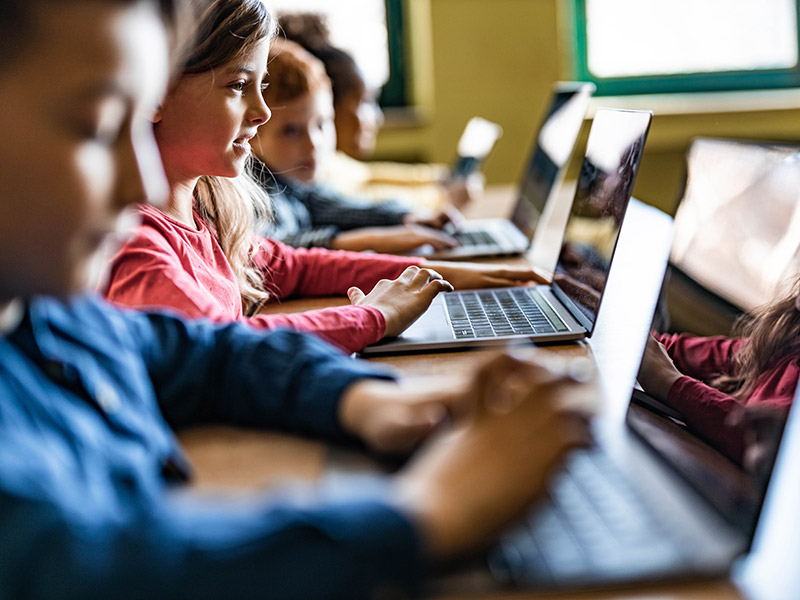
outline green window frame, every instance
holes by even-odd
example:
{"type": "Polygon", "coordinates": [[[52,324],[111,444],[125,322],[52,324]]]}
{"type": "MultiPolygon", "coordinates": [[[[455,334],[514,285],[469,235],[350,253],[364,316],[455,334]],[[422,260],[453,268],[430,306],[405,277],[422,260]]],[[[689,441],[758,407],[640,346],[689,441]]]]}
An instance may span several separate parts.
{"type": "Polygon", "coordinates": [[[385,0],[386,12],[386,23],[388,40],[389,68],[389,77],[380,94],[379,103],[383,108],[406,107],[409,103],[407,95],[407,73],[408,75],[406,48],[406,12],[404,0],[385,0]]]}
{"type": "MultiPolygon", "coordinates": [[[[706,73],[603,78],[595,76],[589,69],[587,31],[586,0],[566,0],[569,2],[573,44],[574,77],[579,80],[594,82],[597,88],[595,95],[627,95],[661,93],[710,92],[719,91],[779,89],[800,87],[800,60],[794,67],[786,69],[768,69],[749,71],[723,71],[706,73]]],[[[798,30],[797,44],[800,50],[800,2],[796,3],[798,30]]]]}

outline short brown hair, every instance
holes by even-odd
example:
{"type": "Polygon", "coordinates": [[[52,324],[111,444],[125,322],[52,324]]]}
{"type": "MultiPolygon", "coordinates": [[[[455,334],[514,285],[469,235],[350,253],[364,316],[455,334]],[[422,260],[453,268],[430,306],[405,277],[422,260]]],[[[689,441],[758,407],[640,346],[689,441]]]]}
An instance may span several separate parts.
{"type": "Polygon", "coordinates": [[[265,93],[265,99],[268,105],[279,105],[293,100],[307,94],[314,94],[321,90],[331,92],[331,84],[321,61],[297,44],[288,40],[276,39],[271,46],[269,56],[267,81],[269,85],[265,93]]]}

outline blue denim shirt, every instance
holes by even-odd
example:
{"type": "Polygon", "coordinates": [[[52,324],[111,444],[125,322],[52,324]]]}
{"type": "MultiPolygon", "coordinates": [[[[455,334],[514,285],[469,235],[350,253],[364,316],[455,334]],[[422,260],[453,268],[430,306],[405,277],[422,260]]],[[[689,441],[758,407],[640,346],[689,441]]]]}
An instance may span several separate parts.
{"type": "Polygon", "coordinates": [[[29,302],[20,326],[0,338],[0,598],[366,598],[387,589],[413,593],[421,575],[420,547],[408,519],[391,507],[380,479],[344,487],[346,494],[320,486],[311,493],[270,495],[238,503],[204,500],[178,490],[189,469],[171,428],[209,422],[270,427],[336,439],[347,438],[336,417],[338,399],[345,388],[359,378],[385,376],[364,363],[352,361],[313,337],[286,331],[263,334],[242,325],[216,326],[203,322],[187,322],[167,315],[124,312],[90,296],[64,301],[40,298],[29,302]]]}

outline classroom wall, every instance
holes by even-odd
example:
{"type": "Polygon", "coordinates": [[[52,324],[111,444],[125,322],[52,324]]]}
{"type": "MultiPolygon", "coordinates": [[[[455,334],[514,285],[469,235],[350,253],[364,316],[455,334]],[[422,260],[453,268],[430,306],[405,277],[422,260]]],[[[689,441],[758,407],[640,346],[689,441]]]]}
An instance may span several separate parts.
{"type": "MultiPolygon", "coordinates": [[[[484,168],[488,184],[513,183],[518,177],[545,104],[551,82],[570,78],[569,44],[563,44],[569,33],[559,33],[567,25],[562,0],[408,0],[411,61],[419,106],[413,118],[387,116],[387,126],[379,137],[377,153],[378,158],[448,162],[452,159],[458,138],[467,120],[477,114],[503,125],[504,134],[484,168]]],[[[597,105],[648,108],[656,113],[634,195],[669,212],[673,207],[682,181],[683,155],[692,136],[739,137],[791,141],[800,140],[800,101],[786,100],[785,93],[777,103],[760,97],[753,100],[766,107],[753,111],[747,100],[730,102],[721,96],[696,108],[672,97],[668,103],[657,97],[641,97],[634,99],[599,99],[597,105]]]]}

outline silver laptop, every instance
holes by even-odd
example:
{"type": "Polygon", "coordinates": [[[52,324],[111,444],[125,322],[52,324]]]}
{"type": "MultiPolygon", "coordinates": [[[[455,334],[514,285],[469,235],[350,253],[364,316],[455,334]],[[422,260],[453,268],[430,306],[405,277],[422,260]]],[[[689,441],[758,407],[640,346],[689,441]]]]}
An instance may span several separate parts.
{"type": "Polygon", "coordinates": [[[520,254],[528,249],[549,205],[558,194],[562,180],[570,159],[595,88],[594,84],[577,82],[559,82],[553,85],[551,98],[543,120],[536,134],[534,146],[519,185],[517,201],[509,219],[470,219],[451,234],[461,243],[458,247],[437,252],[423,250],[420,254],[431,258],[462,259],[490,256],[520,254]]]}
{"type": "MultiPolygon", "coordinates": [[[[562,589],[726,576],[751,546],[781,438],[786,415],[780,413],[751,415],[752,428],[745,436],[745,467],[725,456],[717,448],[695,436],[677,412],[651,399],[644,408],[639,397],[633,396],[623,422],[600,421],[596,424],[597,442],[594,448],[575,452],[551,482],[547,498],[532,509],[523,522],[508,531],[487,558],[493,579],[523,587],[562,589]]],[[[800,437],[800,415],[795,414],[793,430],[787,429],[780,451],[787,445],[786,436],[800,437]]]]}
{"type": "Polygon", "coordinates": [[[440,294],[425,313],[399,337],[383,340],[362,350],[364,356],[436,349],[504,344],[513,339],[547,342],[579,340],[592,334],[626,210],[628,205],[652,116],[651,111],[632,111],[598,108],[593,122],[552,284],[535,286],[464,291],[440,294]]]}

